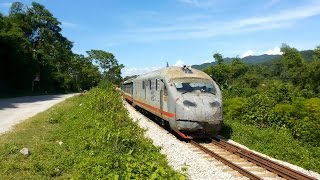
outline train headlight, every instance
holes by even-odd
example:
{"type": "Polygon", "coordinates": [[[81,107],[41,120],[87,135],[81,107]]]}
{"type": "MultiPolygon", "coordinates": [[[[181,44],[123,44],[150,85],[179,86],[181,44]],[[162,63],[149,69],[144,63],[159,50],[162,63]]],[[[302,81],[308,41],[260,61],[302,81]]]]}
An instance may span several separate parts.
{"type": "Polygon", "coordinates": [[[215,102],[211,102],[210,105],[212,107],[220,107],[220,103],[217,101],[213,101],[215,102]]]}
{"type": "Polygon", "coordinates": [[[196,103],[192,102],[188,100],[184,100],[183,103],[184,105],[190,107],[188,106],[196,107],[197,106],[196,103]]]}

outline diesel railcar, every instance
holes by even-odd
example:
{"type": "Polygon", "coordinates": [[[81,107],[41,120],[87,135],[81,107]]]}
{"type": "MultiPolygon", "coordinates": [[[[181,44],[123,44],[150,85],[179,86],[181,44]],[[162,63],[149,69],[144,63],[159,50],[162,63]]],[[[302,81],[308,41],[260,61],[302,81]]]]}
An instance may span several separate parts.
{"type": "Polygon", "coordinates": [[[180,135],[182,138],[191,139],[197,137],[212,137],[217,135],[222,127],[223,115],[222,95],[219,87],[211,77],[205,73],[199,70],[184,66],[185,67],[169,67],[148,73],[123,82],[121,88],[125,99],[134,106],[137,106],[153,114],[160,119],[164,124],[168,124],[170,128],[180,135]]]}

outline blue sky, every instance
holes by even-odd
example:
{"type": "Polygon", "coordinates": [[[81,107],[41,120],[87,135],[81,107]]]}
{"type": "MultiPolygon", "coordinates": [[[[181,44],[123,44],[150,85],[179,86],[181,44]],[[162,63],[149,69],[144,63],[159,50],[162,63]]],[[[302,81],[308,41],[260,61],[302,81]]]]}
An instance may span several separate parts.
{"type": "MultiPolygon", "coordinates": [[[[73,52],[86,55],[86,51],[93,49],[100,49],[113,53],[120,63],[124,64],[123,76],[135,74],[139,74],[166,66],[167,61],[169,65],[182,64],[191,65],[214,61],[212,55],[217,52],[226,57],[267,54],[279,54],[279,47],[285,43],[300,50],[313,49],[320,44],[320,0],[260,0],[256,1],[248,0],[139,0],[94,0],[90,1],[78,0],[59,1],[49,0],[35,0],[42,4],[62,23],[63,35],[74,43],[73,52]]],[[[15,1],[7,0],[0,0],[0,12],[7,14],[10,4],[15,1]]],[[[26,0],[21,0],[22,4],[30,5],[32,1],[26,0]]]]}

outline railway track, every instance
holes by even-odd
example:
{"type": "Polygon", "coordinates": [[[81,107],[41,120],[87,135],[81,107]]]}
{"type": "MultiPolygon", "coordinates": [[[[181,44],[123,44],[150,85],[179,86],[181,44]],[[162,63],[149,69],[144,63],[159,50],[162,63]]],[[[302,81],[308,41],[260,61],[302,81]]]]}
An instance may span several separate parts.
{"type": "Polygon", "coordinates": [[[301,180],[315,180],[315,178],[309,176],[297,171],[270,160],[266,158],[242,148],[228,142],[222,139],[212,139],[211,143],[199,143],[195,141],[190,141],[191,144],[207,154],[211,156],[225,164],[241,174],[251,179],[278,179],[301,180]]]}
{"type": "MultiPolygon", "coordinates": [[[[301,180],[317,180],[314,178],[273,161],[240,147],[230,143],[223,139],[211,139],[210,143],[199,143],[193,140],[189,141],[190,143],[198,149],[220,161],[228,166],[234,170],[232,174],[241,174],[241,177],[245,176],[251,179],[278,179],[301,180]]],[[[154,120],[153,116],[148,118],[154,120]]]]}

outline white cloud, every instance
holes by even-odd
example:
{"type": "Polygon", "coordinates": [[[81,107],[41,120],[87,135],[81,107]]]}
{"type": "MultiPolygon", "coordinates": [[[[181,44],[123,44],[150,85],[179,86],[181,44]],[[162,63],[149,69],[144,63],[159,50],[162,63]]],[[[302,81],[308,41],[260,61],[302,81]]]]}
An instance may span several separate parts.
{"type": "Polygon", "coordinates": [[[173,66],[181,67],[186,64],[181,60],[180,59],[178,60],[177,61],[173,66]]]}
{"type": "Polygon", "coordinates": [[[148,67],[140,68],[132,67],[130,68],[124,68],[122,71],[122,76],[124,77],[126,76],[139,75],[147,73],[153,71],[163,68],[164,67],[148,67]]]}
{"type": "Polygon", "coordinates": [[[249,50],[245,52],[241,55],[241,59],[242,58],[249,56],[252,56],[253,55],[253,51],[249,50]]]}
{"type": "Polygon", "coordinates": [[[264,53],[264,54],[271,55],[280,55],[283,53],[281,52],[279,47],[275,47],[275,48],[269,50],[264,53]]]}
{"type": "Polygon", "coordinates": [[[278,13],[271,15],[267,16],[255,17],[246,18],[239,21],[238,22],[235,26],[235,28],[240,28],[244,27],[257,26],[268,24],[277,23],[287,23],[288,21],[292,21],[306,18],[320,14],[320,3],[315,3],[317,4],[307,5],[308,6],[294,8],[281,11],[278,13]]]}
{"type": "MultiPolygon", "coordinates": [[[[209,38],[222,35],[237,34],[241,33],[273,29],[277,29],[290,27],[303,19],[318,15],[320,14],[320,1],[316,1],[307,5],[286,9],[276,12],[272,12],[263,16],[254,16],[228,21],[219,21],[217,20],[213,21],[212,15],[205,13],[195,15],[195,14],[179,17],[172,18],[171,16],[165,17],[161,16],[154,19],[152,24],[156,24],[152,26],[140,26],[140,28],[126,28],[130,31],[126,31],[126,37],[118,37],[124,41],[132,41],[149,42],[157,40],[159,41],[166,40],[175,40],[198,39],[209,38]],[[188,21],[185,19],[191,19],[188,21]]],[[[203,1],[195,0],[178,0],[182,2],[196,5],[203,1]]],[[[272,2],[277,4],[277,1],[272,2]]]]}

